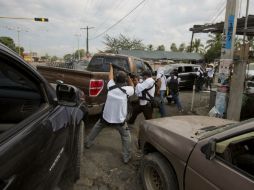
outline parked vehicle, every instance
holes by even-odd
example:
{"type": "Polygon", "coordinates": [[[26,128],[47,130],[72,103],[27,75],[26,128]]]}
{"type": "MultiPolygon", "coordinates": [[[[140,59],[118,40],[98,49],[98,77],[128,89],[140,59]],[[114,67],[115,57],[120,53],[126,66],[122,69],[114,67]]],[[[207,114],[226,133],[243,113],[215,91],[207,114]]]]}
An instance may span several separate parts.
{"type": "Polygon", "coordinates": [[[54,189],[57,185],[63,173],[67,173],[70,180],[74,181],[78,179],[80,175],[81,159],[82,154],[84,125],[82,119],[86,113],[82,111],[79,107],[83,101],[83,93],[75,87],[59,82],[55,89],[30,65],[12,51],[0,43],[0,143],[0,189],[5,190],[43,190],[54,189]]]}
{"type": "Polygon", "coordinates": [[[140,128],[140,135],[139,140],[143,155],[140,171],[143,184],[145,190],[200,190],[211,190],[224,189],[237,190],[241,189],[248,190],[253,190],[254,186],[254,120],[252,120],[236,123],[232,121],[204,116],[175,116],[171,117],[149,120],[145,121],[140,128]]]}
{"type": "Polygon", "coordinates": [[[166,65],[164,68],[165,71],[164,72],[166,77],[169,77],[171,72],[176,69],[178,71],[178,75],[181,79],[179,86],[181,88],[192,88],[193,85],[196,77],[196,69],[200,68],[200,65],[192,64],[169,64],[171,65],[166,65]]]}
{"type": "Polygon", "coordinates": [[[124,55],[116,54],[112,54],[100,53],[94,55],[88,65],[86,70],[81,71],[73,69],[60,68],[45,66],[37,66],[37,70],[51,83],[55,83],[56,80],[61,80],[66,83],[71,84],[76,86],[82,90],[86,96],[86,102],[88,106],[88,110],[90,115],[92,115],[100,113],[105,102],[107,93],[106,89],[106,85],[108,81],[109,63],[120,66],[124,68],[128,71],[133,73],[137,75],[141,74],[143,71],[148,69],[152,71],[151,67],[141,59],[124,55]]]}

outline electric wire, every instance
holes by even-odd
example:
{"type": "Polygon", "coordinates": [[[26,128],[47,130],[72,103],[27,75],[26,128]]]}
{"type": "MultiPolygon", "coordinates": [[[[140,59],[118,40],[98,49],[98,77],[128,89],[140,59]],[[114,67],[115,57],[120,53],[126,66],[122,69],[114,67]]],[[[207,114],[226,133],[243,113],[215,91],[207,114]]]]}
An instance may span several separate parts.
{"type": "Polygon", "coordinates": [[[117,25],[127,17],[133,12],[147,0],[143,0],[138,4],[130,11],[124,16],[115,23],[109,27],[103,32],[90,39],[91,40],[97,39],[99,37],[103,35],[117,25]]]}
{"type": "Polygon", "coordinates": [[[226,2],[224,6],[222,6],[222,7],[216,16],[213,18],[212,23],[215,23],[216,21],[221,15],[225,10],[226,8],[226,2]]]}
{"type": "MultiPolygon", "coordinates": [[[[97,31],[99,31],[99,29],[103,26],[107,24],[107,20],[109,20],[109,17],[106,17],[96,28],[97,31]]],[[[121,1],[117,1],[121,3],[115,4],[117,6],[112,7],[112,10],[116,10],[120,8],[124,3],[125,1],[124,0],[119,0],[121,1]]]]}
{"type": "Polygon", "coordinates": [[[223,5],[225,2],[225,0],[222,0],[218,2],[215,8],[215,11],[213,11],[213,14],[208,17],[211,18],[207,20],[210,22],[213,20],[215,14],[216,15],[217,14],[219,10],[223,5]]]}

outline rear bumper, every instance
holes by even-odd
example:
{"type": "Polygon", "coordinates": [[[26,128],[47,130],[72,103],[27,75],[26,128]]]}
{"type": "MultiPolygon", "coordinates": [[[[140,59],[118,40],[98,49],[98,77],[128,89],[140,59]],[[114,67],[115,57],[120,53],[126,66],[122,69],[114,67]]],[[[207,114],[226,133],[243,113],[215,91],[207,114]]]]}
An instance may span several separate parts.
{"type": "Polygon", "coordinates": [[[88,110],[88,115],[96,115],[101,113],[102,111],[102,109],[104,104],[98,104],[94,105],[89,105],[87,106],[88,110]]]}

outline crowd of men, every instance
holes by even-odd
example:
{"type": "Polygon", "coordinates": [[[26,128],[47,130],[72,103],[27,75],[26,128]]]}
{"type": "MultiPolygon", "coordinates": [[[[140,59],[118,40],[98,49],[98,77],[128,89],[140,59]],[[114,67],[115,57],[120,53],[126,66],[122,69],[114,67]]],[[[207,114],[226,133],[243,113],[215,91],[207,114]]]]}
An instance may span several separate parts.
{"type": "MultiPolygon", "coordinates": [[[[179,97],[179,85],[180,79],[177,70],[172,71],[169,78],[165,77],[163,68],[158,68],[156,79],[153,78],[151,71],[147,70],[143,72],[141,76],[132,78],[126,72],[118,70],[114,70],[112,64],[110,64],[109,81],[107,85],[107,91],[108,89],[107,98],[100,119],[96,123],[87,137],[85,143],[85,148],[90,148],[93,144],[95,139],[102,129],[106,127],[112,127],[118,130],[121,137],[123,162],[128,163],[131,158],[131,139],[130,128],[134,127],[135,120],[140,113],[143,113],[146,120],[152,119],[154,106],[158,106],[161,117],[165,117],[166,115],[164,100],[167,93],[174,101],[179,111],[182,112],[183,110],[179,97]],[[129,118],[128,115],[129,98],[135,94],[138,98],[138,102],[132,103],[132,113],[129,118]]],[[[200,81],[203,77],[205,72],[201,70],[197,70],[197,81],[198,90],[201,90],[199,84],[204,83],[200,81]]]]}

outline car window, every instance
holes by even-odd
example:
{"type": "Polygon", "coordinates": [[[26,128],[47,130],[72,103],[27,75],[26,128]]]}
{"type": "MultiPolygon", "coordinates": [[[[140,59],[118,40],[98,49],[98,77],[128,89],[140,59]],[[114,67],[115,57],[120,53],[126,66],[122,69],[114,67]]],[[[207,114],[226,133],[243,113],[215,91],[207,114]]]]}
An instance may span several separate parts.
{"type": "Polygon", "coordinates": [[[15,67],[12,63],[5,60],[0,57],[0,108],[1,106],[0,113],[0,134],[1,134],[10,129],[12,125],[17,124],[36,112],[45,101],[43,94],[41,90],[40,84],[37,84],[35,80],[31,76],[27,74],[22,70],[15,67]]]}
{"type": "Polygon", "coordinates": [[[178,67],[178,73],[182,73],[183,72],[183,68],[182,67],[178,67]]]}
{"type": "Polygon", "coordinates": [[[143,72],[145,69],[143,62],[140,60],[136,60],[135,58],[134,63],[136,65],[137,73],[139,73],[139,74],[143,72]]]}
{"type": "Polygon", "coordinates": [[[230,138],[217,143],[216,144],[216,152],[217,156],[218,156],[226,162],[243,172],[254,177],[254,132],[250,132],[236,136],[230,138]]]}
{"type": "Polygon", "coordinates": [[[116,57],[93,57],[89,64],[88,65],[87,69],[88,71],[99,72],[109,72],[109,63],[111,63],[122,67],[129,71],[130,69],[129,70],[128,60],[126,58],[116,57]]]}
{"type": "Polygon", "coordinates": [[[184,68],[185,72],[193,72],[194,71],[192,66],[185,66],[184,68]]]}

